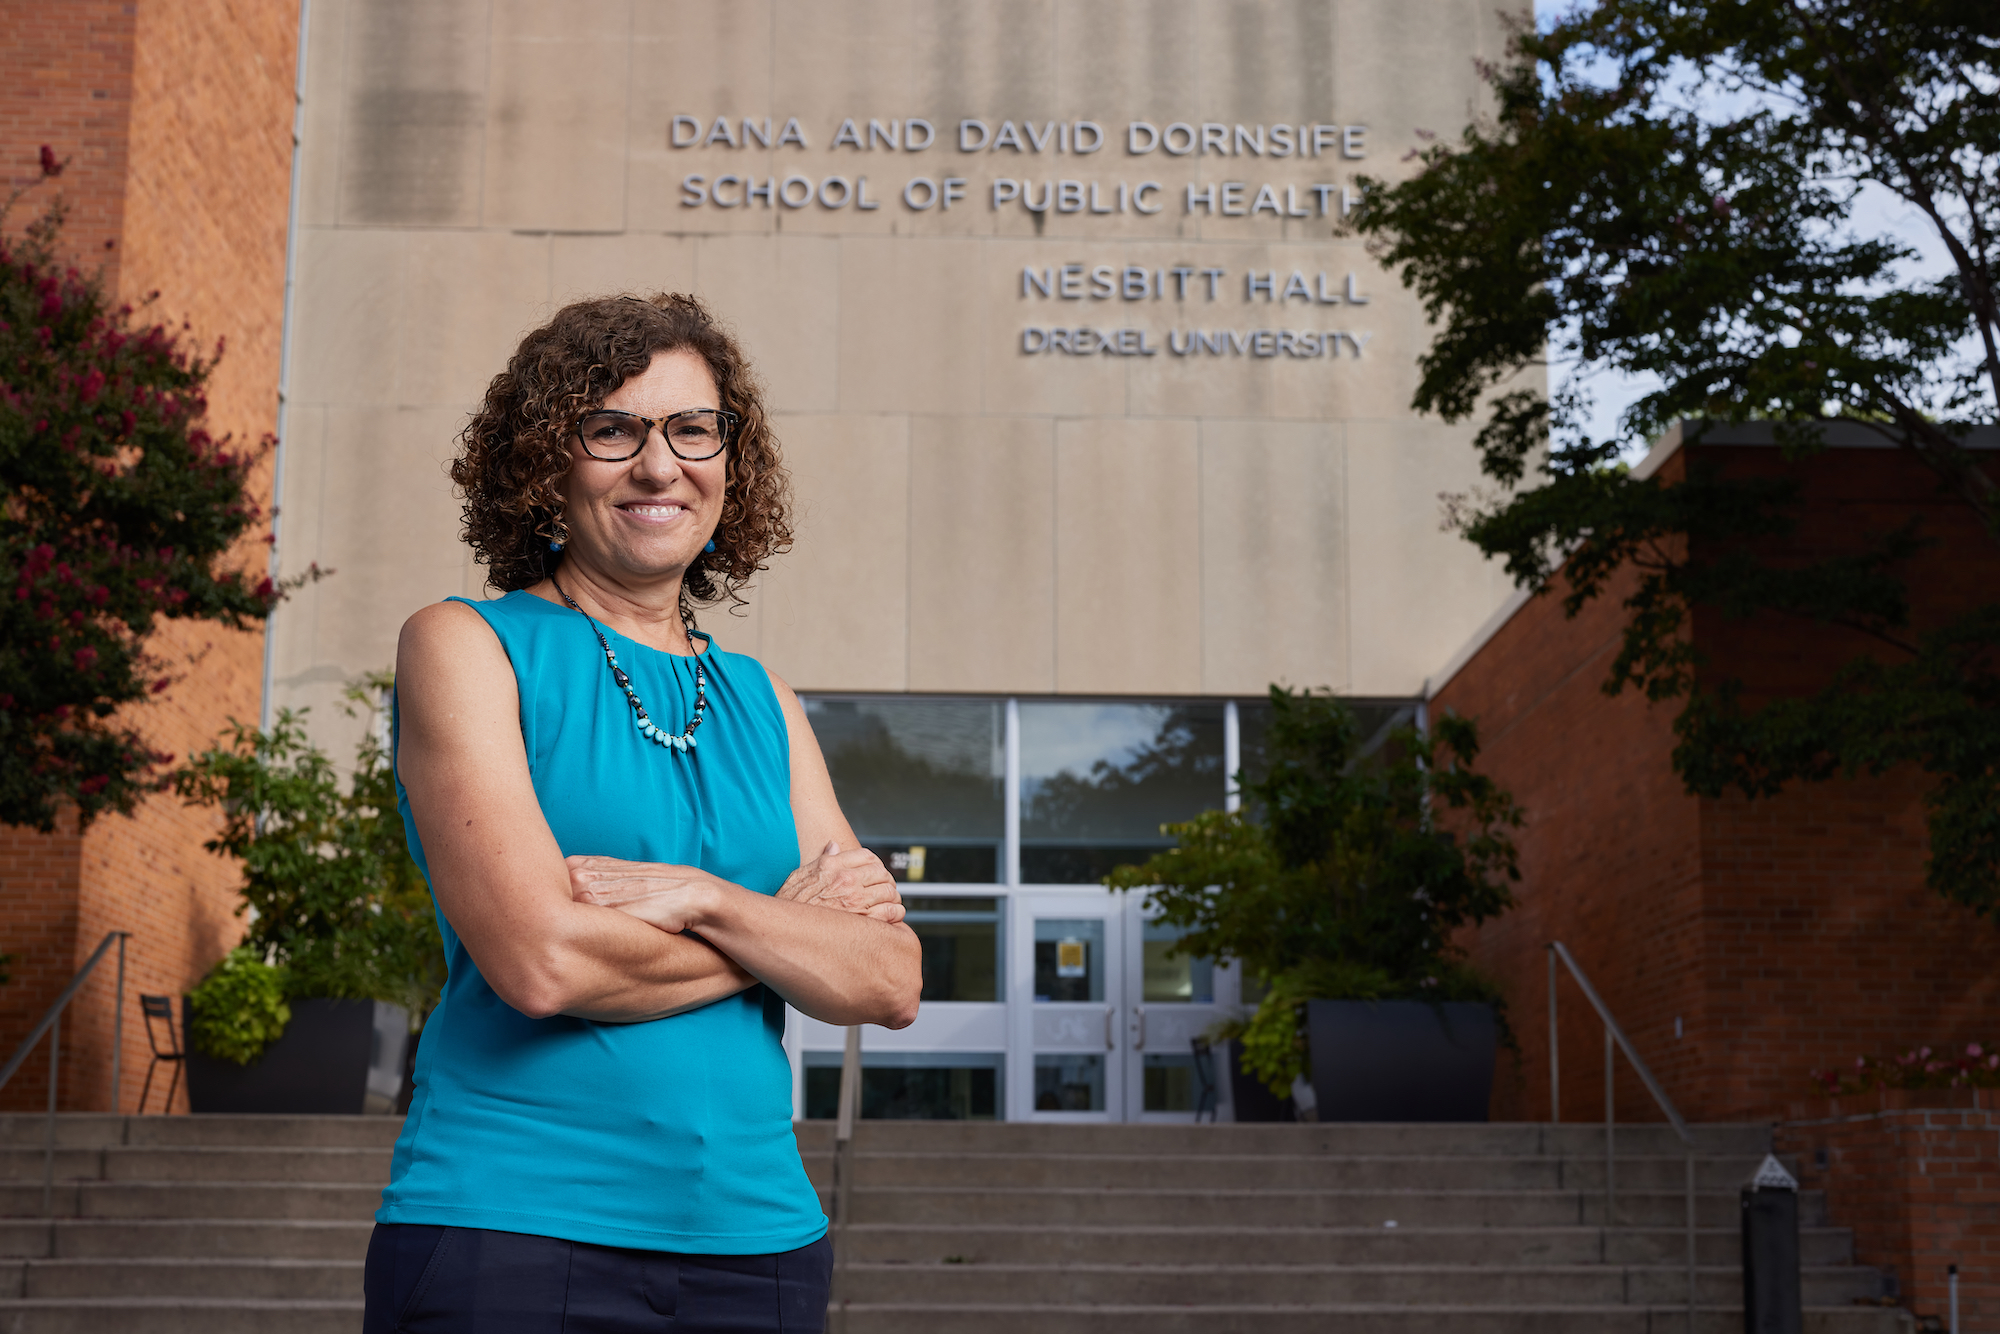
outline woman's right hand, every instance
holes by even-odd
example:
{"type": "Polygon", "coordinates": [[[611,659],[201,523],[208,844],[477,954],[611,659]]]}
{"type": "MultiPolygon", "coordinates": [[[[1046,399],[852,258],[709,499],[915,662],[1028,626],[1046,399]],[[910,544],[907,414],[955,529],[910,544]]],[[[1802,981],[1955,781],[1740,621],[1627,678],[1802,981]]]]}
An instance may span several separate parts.
{"type": "Polygon", "coordinates": [[[865,915],[890,924],[902,922],[905,913],[894,879],[876,854],[861,846],[842,852],[837,842],[830,841],[819,857],[795,870],[777,892],[776,897],[865,915]]]}
{"type": "Polygon", "coordinates": [[[676,934],[688,928],[701,912],[705,895],[711,895],[729,886],[699,868],[673,864],[636,862],[611,857],[575,855],[565,858],[573,900],[616,909],[667,932],[676,934]]]}

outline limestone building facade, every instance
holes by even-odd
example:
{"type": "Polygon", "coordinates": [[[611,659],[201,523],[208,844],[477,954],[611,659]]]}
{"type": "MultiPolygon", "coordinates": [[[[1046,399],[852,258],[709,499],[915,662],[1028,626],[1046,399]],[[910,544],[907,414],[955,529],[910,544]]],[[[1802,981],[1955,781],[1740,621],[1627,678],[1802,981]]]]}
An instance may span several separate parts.
{"type": "MultiPolygon", "coordinates": [[[[760,367],[799,498],[799,543],[759,581],[742,616],[710,611],[704,626],[806,692],[860,833],[924,888],[925,940],[953,957],[916,1029],[869,1039],[882,1099],[950,1102],[958,1115],[1186,1115],[1187,1036],[1234,995],[1232,978],[1177,974],[1135,909],[1094,886],[1108,863],[1159,845],[1159,823],[1225,801],[1225,775],[1255,753],[1255,701],[1273,682],[1330,687],[1395,711],[1506,597],[1505,577],[1439,524],[1439,495],[1475,483],[1468,429],[1417,418],[1409,406],[1426,327],[1420,308],[1338,227],[1367,174],[1394,175],[1427,134],[1452,132],[1480,107],[1476,62],[1503,53],[1500,19],[1480,0],[1410,6],[1298,0],[678,0],[313,0],[308,31],[279,549],[284,571],[337,570],[284,608],[271,627],[268,703],[328,714],[346,682],[390,662],[401,621],[438,597],[482,595],[444,472],[459,427],[520,336],[569,299],[610,292],[695,291],[729,320],[760,367]],[[1164,745],[1179,757],[1156,789],[1118,805],[1092,784],[1164,745]]],[[[837,1033],[795,1024],[802,1104],[837,1033]]]]}

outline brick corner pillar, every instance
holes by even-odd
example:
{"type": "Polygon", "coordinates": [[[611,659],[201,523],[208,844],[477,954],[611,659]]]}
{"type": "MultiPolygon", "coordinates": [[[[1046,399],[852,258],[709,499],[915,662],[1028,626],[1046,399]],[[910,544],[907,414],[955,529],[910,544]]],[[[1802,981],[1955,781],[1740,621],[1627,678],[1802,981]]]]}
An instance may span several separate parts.
{"type": "MultiPolygon", "coordinates": [[[[226,348],[209,385],[209,430],[249,445],[275,431],[281,346],[299,8],[295,0],[166,0],[46,3],[0,0],[0,23],[10,36],[0,53],[0,169],[10,189],[38,178],[41,144],[70,164],[18,204],[14,226],[58,189],[69,209],[64,243],[80,265],[100,266],[113,292],[134,305],[159,292],[145,317],[178,326],[204,356],[226,348]]],[[[129,930],[119,1111],[134,1111],[151,1054],[136,997],[149,993],[180,997],[239,936],[237,867],[203,849],[218,827],[212,815],[162,793],[129,817],[107,816],[81,832],[0,829],[0,948],[15,955],[12,983],[0,989],[0,1059],[15,1046],[110,930],[129,930]]],[[[180,760],[212,744],[230,718],[256,719],[261,707],[263,635],[195,621],[164,621],[149,647],[166,665],[174,684],[133,716],[152,744],[180,760]]],[[[109,954],[65,1016],[58,1102],[64,1110],[111,1110],[116,960],[109,954]]],[[[37,1110],[47,1102],[47,1058],[40,1047],[0,1095],[0,1110],[37,1110]]],[[[268,554],[258,527],[229,559],[260,566],[268,554]]],[[[267,510],[272,502],[269,459],[252,482],[267,510]]],[[[164,1109],[157,1089],[149,1110],[164,1109]]]]}

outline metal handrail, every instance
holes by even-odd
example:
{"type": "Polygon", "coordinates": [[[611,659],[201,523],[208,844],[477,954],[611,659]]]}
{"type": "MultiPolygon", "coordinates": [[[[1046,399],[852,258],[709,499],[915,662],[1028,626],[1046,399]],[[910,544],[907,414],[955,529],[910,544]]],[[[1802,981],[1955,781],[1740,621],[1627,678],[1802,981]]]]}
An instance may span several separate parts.
{"type": "Polygon", "coordinates": [[[45,1032],[50,1034],[49,1055],[49,1086],[45,1141],[43,1216],[52,1216],[54,1131],[57,1102],[60,1044],[60,1023],[62,1012],[83,986],[114,941],[118,943],[118,966],[112,1054],[112,1108],[115,1113],[120,1104],[123,1005],[125,982],[125,942],[132,933],[116,930],[109,932],[0,1071],[0,1089],[4,1087],[23,1064],[33,1047],[45,1032]]]}
{"type": "Polygon", "coordinates": [[[1696,1319],[1697,1279],[1695,1220],[1695,1140],[1688,1125],[1579,965],[1561,942],[1548,942],[1548,1010],[1552,1124],[1560,1124],[1559,1048],[1557,1014],[1557,961],[1562,962],[1605,1026],[1605,1227],[1615,1224],[1614,1075],[1615,1051],[1622,1049],[1684,1147],[1686,1282],[1686,1317],[1689,1334],[1693,1334],[1696,1319]]]}
{"type": "MultiPolygon", "coordinates": [[[[853,1187],[852,1141],[861,1101],[861,1028],[854,1024],[846,1029],[838,1097],[832,1179],[832,1211],[831,1230],[834,1246],[834,1278],[837,1283],[844,1277],[849,1249],[847,1226],[853,1187]]],[[[836,1322],[842,1334],[847,1330],[845,1290],[841,1282],[842,1292],[836,1322]]]]}

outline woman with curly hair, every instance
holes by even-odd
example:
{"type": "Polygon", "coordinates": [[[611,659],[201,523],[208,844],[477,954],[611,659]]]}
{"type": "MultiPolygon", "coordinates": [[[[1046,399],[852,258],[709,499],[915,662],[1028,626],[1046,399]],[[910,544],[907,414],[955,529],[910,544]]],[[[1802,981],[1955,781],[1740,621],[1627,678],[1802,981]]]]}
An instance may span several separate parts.
{"type": "Polygon", "coordinates": [[[430,880],[450,961],[449,979],[420,1044],[414,1093],[366,1260],[367,1331],[820,1330],[830,1269],[825,1219],[795,1149],[783,1031],[786,1003],[830,1024],[908,1025],[921,992],[920,951],[885,868],[856,844],[797,696],[752,659],[726,652],[696,627],[695,609],[731,597],[789,541],[786,475],[741,350],[692,296],[576,302],[526,337],[463,434],[452,476],[464,497],[464,534],[501,598],[430,605],[406,622],[398,652],[395,769],[412,852],[430,880]]]}

